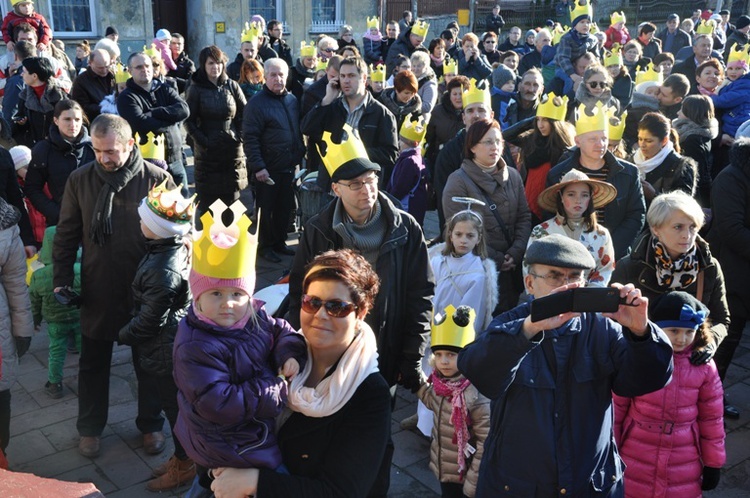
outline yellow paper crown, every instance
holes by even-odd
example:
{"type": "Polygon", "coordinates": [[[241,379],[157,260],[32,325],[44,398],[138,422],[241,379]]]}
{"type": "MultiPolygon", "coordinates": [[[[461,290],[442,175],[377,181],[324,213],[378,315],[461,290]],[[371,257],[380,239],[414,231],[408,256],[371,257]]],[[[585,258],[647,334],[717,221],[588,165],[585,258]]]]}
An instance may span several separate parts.
{"type": "Polygon", "coordinates": [[[612,45],[612,52],[605,52],[604,61],[604,65],[605,67],[614,65],[621,66],[623,65],[623,59],[620,45],[616,43],[612,45]]]}
{"type": "Polygon", "coordinates": [[[152,132],[150,130],[146,136],[146,141],[142,144],[142,139],[137,132],[135,135],[135,139],[143,158],[164,161],[166,156],[165,151],[165,140],[164,136],[160,134],[157,136],[152,132]]]}
{"type": "Polygon", "coordinates": [[[327,69],[328,63],[327,61],[321,58],[317,59],[315,69],[316,72],[321,70],[325,71],[327,69]]]}
{"type": "Polygon", "coordinates": [[[334,143],[331,139],[331,133],[327,131],[323,132],[322,139],[326,144],[326,150],[325,155],[317,144],[318,151],[330,177],[333,178],[334,173],[343,165],[352,160],[359,158],[369,158],[364,144],[354,132],[349,124],[344,124],[343,129],[346,134],[346,139],[342,139],[340,144],[334,143]]]}
{"type": "Polygon", "coordinates": [[[417,20],[415,24],[411,27],[411,33],[422,38],[426,38],[430,25],[430,24],[422,20],[417,20]]]}
{"type": "Polygon", "coordinates": [[[635,86],[645,82],[652,81],[657,83],[661,85],[663,81],[663,75],[661,72],[654,70],[653,62],[649,62],[647,66],[645,71],[636,71],[635,86]]]}
{"type": "Polygon", "coordinates": [[[712,35],[716,28],[716,22],[710,19],[708,20],[702,19],[699,24],[695,28],[695,34],[707,34],[712,35]]]}
{"type": "Polygon", "coordinates": [[[582,103],[577,109],[576,130],[576,134],[579,135],[594,131],[603,131],[608,137],[609,133],[609,117],[601,101],[597,101],[596,105],[589,109],[582,103]]]}
{"type": "Polygon", "coordinates": [[[491,110],[491,97],[488,88],[477,88],[476,81],[473,77],[470,82],[469,89],[464,91],[462,94],[462,103],[464,108],[472,104],[485,104],[491,110]]]}
{"type": "Polygon", "coordinates": [[[564,121],[567,113],[567,109],[569,100],[568,96],[564,96],[561,98],[556,96],[554,92],[550,92],[547,97],[546,101],[538,105],[536,116],[538,117],[542,117],[558,121],[564,121]]]}
{"type": "Polygon", "coordinates": [[[143,49],[143,53],[147,56],[152,59],[155,58],[161,58],[161,53],[156,47],[153,43],[149,46],[144,45],[143,49]]]}
{"type": "Polygon", "coordinates": [[[165,219],[173,223],[183,224],[190,223],[193,217],[195,207],[193,202],[197,194],[187,199],[181,194],[181,185],[172,190],[166,188],[167,178],[159,185],[154,187],[149,191],[146,201],[149,208],[160,217],[165,219]]]}
{"type": "Polygon", "coordinates": [[[620,12],[613,12],[611,15],[611,25],[621,22],[625,23],[626,21],[626,17],[623,10],[620,12]]]}
{"type": "Polygon", "coordinates": [[[114,67],[114,74],[116,83],[124,83],[130,78],[130,74],[127,70],[122,64],[118,62],[114,67]]]}
{"type": "Polygon", "coordinates": [[[437,313],[431,327],[431,345],[433,348],[443,346],[461,349],[473,341],[475,337],[474,322],[476,318],[476,314],[475,310],[467,306],[460,306],[458,313],[454,305],[448,305],[441,313],[437,313]]]}
{"type": "Polygon", "coordinates": [[[376,66],[370,65],[370,78],[372,82],[386,82],[386,69],[383,64],[379,64],[376,66]]]}
{"type": "Polygon", "coordinates": [[[594,22],[592,22],[590,26],[589,34],[591,34],[593,35],[600,31],[599,30],[598,25],[594,22]]]}
{"type": "Polygon", "coordinates": [[[308,45],[306,41],[302,41],[300,45],[300,57],[314,57],[317,53],[317,46],[313,41],[308,45]]]}
{"type": "Polygon", "coordinates": [[[201,216],[203,231],[196,232],[193,247],[192,267],[195,272],[208,277],[224,279],[237,279],[252,274],[255,270],[255,264],[257,251],[258,229],[253,236],[248,231],[252,221],[244,214],[247,208],[238,200],[228,207],[222,200],[218,199],[210,206],[208,211],[201,216]],[[227,227],[222,220],[222,215],[228,208],[233,214],[233,222],[227,227]],[[215,245],[214,240],[236,241],[229,247],[215,245]]]}
{"type": "Polygon", "coordinates": [[[253,22],[249,23],[245,22],[245,29],[241,33],[241,43],[248,42],[254,42],[259,38],[262,33],[261,28],[259,23],[253,22]]]}
{"type": "Polygon", "coordinates": [[[608,107],[607,112],[610,126],[609,129],[609,133],[608,137],[610,141],[614,141],[621,140],[624,132],[627,115],[627,111],[623,112],[621,116],[616,116],[616,107],[608,107]]]}
{"type": "Polygon", "coordinates": [[[456,59],[445,60],[443,67],[443,74],[449,74],[458,75],[458,63],[456,59]]]}
{"type": "Polygon", "coordinates": [[[744,50],[742,49],[737,49],[741,46],[738,44],[734,44],[731,48],[729,55],[727,59],[727,64],[738,61],[745,61],[750,63],[748,59],[748,49],[750,49],[750,44],[746,45],[744,50]]]}
{"type": "Polygon", "coordinates": [[[368,30],[372,28],[379,28],[379,18],[376,16],[371,17],[373,18],[367,17],[366,21],[367,23],[367,28],[368,30]]]}
{"type": "Polygon", "coordinates": [[[593,19],[593,12],[592,7],[587,0],[579,0],[574,3],[574,9],[570,13],[570,19],[572,23],[577,17],[587,15],[589,19],[593,19]]]}
{"type": "Polygon", "coordinates": [[[418,143],[424,139],[426,132],[426,126],[424,116],[419,116],[417,120],[412,121],[412,114],[409,114],[404,121],[400,129],[400,136],[410,141],[418,143]]]}
{"type": "Polygon", "coordinates": [[[552,45],[557,45],[562,37],[563,36],[570,30],[570,27],[566,26],[565,28],[557,27],[553,30],[552,35],[552,39],[551,41],[552,45]]]}

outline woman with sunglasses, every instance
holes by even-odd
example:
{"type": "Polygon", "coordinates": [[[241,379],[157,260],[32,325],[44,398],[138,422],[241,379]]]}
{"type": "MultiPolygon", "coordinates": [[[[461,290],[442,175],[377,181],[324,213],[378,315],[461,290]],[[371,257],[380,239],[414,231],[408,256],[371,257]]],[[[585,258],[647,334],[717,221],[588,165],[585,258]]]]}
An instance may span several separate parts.
{"type": "Polygon", "coordinates": [[[309,496],[329,496],[366,497],[373,484],[385,452],[390,430],[390,395],[388,385],[379,372],[376,340],[373,331],[364,321],[378,293],[379,279],[368,262],[357,252],[346,250],[324,252],[309,263],[303,283],[300,316],[301,330],[308,342],[308,359],[302,371],[293,378],[289,386],[288,408],[279,419],[278,440],[284,463],[290,474],[277,473],[272,470],[223,468],[215,469],[212,488],[217,498],[251,495],[269,497],[309,496]]]}
{"type": "Polygon", "coordinates": [[[607,69],[603,66],[597,63],[589,66],[585,71],[583,75],[583,80],[576,91],[574,108],[578,108],[579,104],[583,104],[590,109],[596,106],[597,102],[601,102],[605,108],[610,107],[615,107],[619,116],[620,107],[620,103],[618,99],[613,96],[611,91],[613,80],[607,69]]]}

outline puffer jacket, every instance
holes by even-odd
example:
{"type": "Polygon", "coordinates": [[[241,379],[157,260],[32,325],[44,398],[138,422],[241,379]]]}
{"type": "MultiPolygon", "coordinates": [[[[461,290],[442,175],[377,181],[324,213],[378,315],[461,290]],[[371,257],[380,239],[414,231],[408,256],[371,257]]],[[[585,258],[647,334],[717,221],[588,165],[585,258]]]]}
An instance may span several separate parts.
{"type": "Polygon", "coordinates": [[[428,123],[430,120],[430,113],[434,110],[438,96],[438,87],[436,75],[430,67],[424,68],[424,73],[418,80],[418,94],[422,102],[420,110],[420,114],[425,115],[425,119],[428,123]]]}
{"type": "MultiPolygon", "coordinates": [[[[708,308],[712,325],[711,331],[717,346],[726,337],[730,319],[723,273],[720,264],[712,255],[707,242],[699,236],[696,239],[698,264],[700,271],[703,275],[703,288],[701,302],[708,308]]],[[[651,246],[652,237],[650,232],[645,232],[634,244],[632,253],[618,261],[610,281],[624,284],[632,283],[652,302],[660,295],[670,290],[659,285],[657,280],[655,267],[656,259],[651,246]]],[[[698,288],[698,279],[694,283],[683,290],[697,298],[698,288]]]]}
{"type": "Polygon", "coordinates": [[[724,445],[725,435],[723,424],[723,388],[714,362],[697,366],[689,363],[691,349],[674,353],[674,369],[671,383],[662,389],[651,393],[631,398],[613,395],[615,407],[615,436],[621,456],[627,465],[625,476],[625,496],[634,498],[665,497],[698,498],[702,497],[701,478],[703,467],[721,468],[727,459],[724,445]]]}
{"type": "Polygon", "coordinates": [[[187,316],[180,322],[174,345],[174,377],[178,390],[179,411],[175,431],[189,456],[198,464],[207,468],[226,466],[241,468],[277,468],[281,463],[281,455],[274,432],[274,418],[280,414],[286,403],[287,391],[286,381],[277,376],[278,369],[291,357],[299,362],[301,372],[307,357],[307,348],[303,336],[295,331],[284,320],[268,317],[259,301],[251,300],[258,321],[251,319],[243,329],[236,329],[212,326],[198,319],[191,305],[187,316]]]}
{"type": "MultiPolygon", "coordinates": [[[[43,243],[39,255],[39,262],[43,263],[45,266],[35,271],[32,275],[29,288],[29,294],[31,302],[35,326],[38,326],[43,319],[48,323],[74,323],[80,321],[80,310],[73,306],[64,306],[57,301],[54,294],[52,253],[53,249],[53,243],[56,232],[56,227],[52,226],[45,230],[43,243]]],[[[80,263],[74,263],[74,274],[73,289],[80,294],[81,288],[80,263]]]]}
{"type": "Polygon", "coordinates": [[[747,74],[729,84],[720,90],[719,94],[710,96],[716,108],[726,110],[722,115],[722,133],[730,135],[734,137],[739,127],[750,118],[750,99],[747,98],[750,93],[750,74],[747,74]]]}
{"type": "MultiPolygon", "coordinates": [[[[430,468],[436,476],[440,482],[463,483],[463,494],[470,498],[475,496],[480,463],[484,449],[484,445],[490,426],[490,401],[480,393],[473,385],[469,385],[464,391],[464,397],[470,420],[471,445],[475,447],[476,451],[471,458],[466,459],[467,470],[463,478],[459,475],[457,445],[455,441],[455,430],[451,421],[452,409],[451,398],[437,395],[430,384],[426,384],[420,388],[417,395],[420,399],[433,413],[434,422],[432,432],[432,440],[430,450],[430,468]]],[[[464,380],[464,375],[459,375],[456,380],[464,380]]]]}
{"type": "Polygon", "coordinates": [[[185,124],[186,130],[192,141],[195,158],[195,179],[196,189],[200,195],[219,196],[237,192],[247,187],[248,183],[244,153],[241,140],[243,113],[246,103],[245,96],[237,82],[222,74],[216,85],[209,81],[204,70],[200,68],[192,77],[186,93],[186,100],[191,113],[185,124]]]}
{"type": "Polygon", "coordinates": [[[178,94],[175,88],[169,83],[164,83],[154,80],[151,89],[147,91],[134,82],[132,78],[126,82],[126,88],[117,99],[117,108],[121,117],[128,121],[134,134],[138,133],[140,137],[145,137],[149,132],[165,135],[166,158],[168,165],[182,159],[182,137],[180,129],[180,124],[189,117],[189,108],[187,104],[178,94]]]}
{"type": "Polygon", "coordinates": [[[86,129],[82,127],[81,132],[74,142],[70,142],[64,139],[60,133],[57,125],[51,125],[48,138],[37,143],[32,150],[32,156],[24,186],[24,192],[36,209],[42,213],[47,221],[48,226],[57,225],[64,190],[69,175],[79,167],[95,160],[95,156],[90,138],[86,129]],[[45,193],[45,186],[48,187],[51,198],[45,193]]]}
{"type": "Polygon", "coordinates": [[[146,241],[147,251],[136,271],[132,286],[134,305],[131,321],[119,330],[119,342],[136,347],[140,358],[140,365],[146,373],[157,376],[172,376],[172,355],[174,340],[180,320],[185,316],[191,297],[188,285],[189,261],[189,252],[183,242],[182,237],[175,237],[146,241]]]}
{"type": "Polygon", "coordinates": [[[432,179],[434,170],[434,166],[441,148],[450,140],[456,136],[458,132],[464,128],[462,117],[462,110],[454,108],[450,100],[450,94],[445,92],[439,102],[435,107],[432,113],[431,119],[428,123],[425,137],[425,141],[427,145],[427,151],[425,155],[428,170],[432,179]]]}
{"type": "Polygon", "coordinates": [[[19,95],[18,105],[14,119],[28,118],[25,125],[14,125],[17,129],[14,133],[14,137],[21,144],[31,147],[48,136],[48,132],[53,122],[54,109],[57,103],[66,98],[65,92],[56,84],[56,80],[50,79],[42,95],[41,99],[37,97],[32,87],[27,86],[22,89],[19,95]]]}

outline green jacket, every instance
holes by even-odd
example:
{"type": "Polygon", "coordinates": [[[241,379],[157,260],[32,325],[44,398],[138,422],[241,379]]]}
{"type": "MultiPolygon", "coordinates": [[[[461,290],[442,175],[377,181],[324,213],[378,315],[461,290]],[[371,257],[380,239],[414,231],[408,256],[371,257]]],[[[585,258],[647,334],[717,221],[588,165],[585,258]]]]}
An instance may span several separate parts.
{"type": "MultiPolygon", "coordinates": [[[[57,302],[54,293],[52,258],[53,242],[56,231],[56,226],[46,228],[42,247],[39,254],[39,261],[46,266],[35,271],[32,276],[29,290],[35,327],[39,325],[43,319],[48,323],[72,323],[80,320],[80,310],[75,307],[64,306],[57,302]]],[[[74,280],[73,287],[75,291],[81,293],[80,263],[74,263],[74,280]]]]}

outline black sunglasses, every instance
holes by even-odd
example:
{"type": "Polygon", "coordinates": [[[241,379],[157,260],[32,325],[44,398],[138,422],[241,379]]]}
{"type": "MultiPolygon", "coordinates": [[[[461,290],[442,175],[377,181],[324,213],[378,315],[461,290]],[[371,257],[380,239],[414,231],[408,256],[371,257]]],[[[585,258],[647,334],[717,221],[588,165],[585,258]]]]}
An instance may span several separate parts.
{"type": "Polygon", "coordinates": [[[592,81],[594,82],[589,82],[586,84],[592,88],[597,88],[597,86],[598,86],[603,89],[604,89],[608,88],[608,84],[606,82],[602,82],[592,81]]]}
{"type": "Polygon", "coordinates": [[[323,300],[317,297],[304,294],[301,301],[301,307],[303,311],[312,314],[316,314],[322,306],[325,308],[327,314],[332,317],[339,318],[345,317],[359,308],[355,304],[336,299],[330,300],[323,300]]]}

